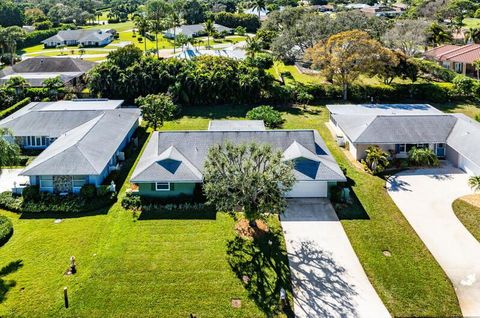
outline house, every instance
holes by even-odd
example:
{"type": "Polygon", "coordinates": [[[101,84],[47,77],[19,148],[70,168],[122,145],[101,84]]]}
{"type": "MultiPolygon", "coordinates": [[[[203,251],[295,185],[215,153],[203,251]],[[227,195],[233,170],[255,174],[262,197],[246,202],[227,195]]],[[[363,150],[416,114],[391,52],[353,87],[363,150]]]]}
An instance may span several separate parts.
{"type": "MultiPolygon", "coordinates": [[[[204,29],[204,24],[194,24],[192,25],[183,25],[179,27],[169,29],[164,32],[164,36],[167,38],[172,39],[176,36],[180,35],[180,34],[184,35],[188,38],[203,36],[207,35],[204,29]]],[[[214,27],[217,33],[233,34],[234,30],[231,28],[223,26],[224,25],[214,24],[214,27]]]]}
{"type": "Polygon", "coordinates": [[[429,105],[423,104],[364,104],[362,105],[328,105],[327,107],[330,112],[329,126],[336,136],[338,144],[343,144],[355,160],[360,160],[365,158],[368,147],[375,145],[379,146],[393,158],[407,158],[409,150],[414,147],[431,149],[440,159],[445,159],[470,174],[475,175],[480,175],[480,148],[478,144],[480,136],[480,124],[461,114],[446,114],[429,105]]]}
{"type": "Polygon", "coordinates": [[[61,193],[68,192],[78,192],[84,184],[93,184],[98,187],[111,171],[118,169],[119,162],[125,159],[122,151],[132,138],[139,124],[140,110],[131,108],[119,108],[123,101],[107,100],[93,100],[84,100],[64,101],[49,103],[31,103],[8,117],[0,121],[0,127],[10,129],[19,145],[25,149],[37,149],[42,152],[19,174],[30,178],[30,185],[39,185],[41,191],[61,193]]]}
{"type": "Polygon", "coordinates": [[[96,47],[105,46],[112,42],[116,33],[115,30],[110,29],[106,30],[92,29],[79,29],[75,30],[64,30],[60,31],[55,35],[40,42],[47,48],[50,47],[55,47],[64,45],[67,46],[74,46],[81,45],[79,46],[89,47],[93,46],[96,47]]]}
{"type": "Polygon", "coordinates": [[[190,47],[173,56],[182,59],[191,60],[197,57],[206,55],[209,56],[226,57],[239,60],[244,60],[247,56],[246,51],[242,48],[236,46],[232,46],[232,47],[221,49],[207,50],[190,47]]]}
{"type": "Polygon", "coordinates": [[[330,187],[346,180],[341,170],[329,152],[323,140],[316,130],[265,130],[265,127],[256,121],[239,121],[230,129],[231,122],[220,122],[214,121],[209,124],[210,129],[201,131],[184,131],[154,132],[147,145],[133,173],[130,181],[138,185],[137,194],[144,197],[173,197],[183,195],[193,195],[195,188],[203,182],[203,168],[209,148],[216,144],[228,142],[237,143],[257,142],[270,144],[273,148],[282,152],[285,160],[293,161],[295,166],[295,176],[297,181],[292,190],[284,195],[288,197],[328,197],[330,187]]]}
{"type": "Polygon", "coordinates": [[[439,64],[448,69],[457,73],[473,77],[477,77],[478,73],[474,65],[474,62],[480,59],[480,44],[476,44],[472,43],[473,44],[461,45],[463,46],[449,44],[437,47],[427,51],[424,54],[425,58],[435,61],[439,64]]]}
{"type": "Polygon", "coordinates": [[[361,8],[360,11],[362,12],[366,15],[368,16],[385,17],[395,17],[401,15],[403,12],[395,8],[389,6],[381,5],[374,5],[376,6],[372,6],[361,8]]]}
{"type": "Polygon", "coordinates": [[[59,77],[66,84],[74,86],[83,83],[85,74],[96,65],[96,63],[69,57],[62,57],[58,58],[54,57],[42,57],[44,56],[26,59],[12,66],[7,67],[0,71],[0,85],[5,84],[11,77],[18,76],[22,77],[33,87],[42,87],[44,80],[55,77],[59,77]]]}

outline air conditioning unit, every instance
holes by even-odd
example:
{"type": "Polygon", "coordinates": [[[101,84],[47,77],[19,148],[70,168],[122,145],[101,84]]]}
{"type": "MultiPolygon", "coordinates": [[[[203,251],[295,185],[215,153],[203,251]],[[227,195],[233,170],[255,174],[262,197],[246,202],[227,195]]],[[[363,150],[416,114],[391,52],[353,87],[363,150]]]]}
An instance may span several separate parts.
{"type": "Polygon", "coordinates": [[[339,146],[342,147],[345,145],[345,140],[343,136],[338,136],[337,134],[336,139],[336,141],[339,146]]]}
{"type": "Polygon", "coordinates": [[[117,159],[120,161],[124,161],[125,159],[125,153],[123,152],[119,152],[117,155],[117,159]]]}

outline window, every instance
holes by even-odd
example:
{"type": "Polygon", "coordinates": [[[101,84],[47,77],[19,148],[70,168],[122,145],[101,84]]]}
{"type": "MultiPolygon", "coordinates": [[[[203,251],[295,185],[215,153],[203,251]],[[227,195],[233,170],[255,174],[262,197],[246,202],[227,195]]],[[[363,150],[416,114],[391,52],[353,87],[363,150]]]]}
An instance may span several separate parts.
{"type": "Polygon", "coordinates": [[[170,183],[156,183],[156,191],[170,191],[170,183]]]}
{"type": "Polygon", "coordinates": [[[86,177],[84,176],[73,176],[72,179],[73,187],[76,188],[80,188],[84,185],[86,184],[86,177]]]}
{"type": "Polygon", "coordinates": [[[463,64],[461,63],[454,63],[454,66],[455,72],[460,73],[464,72],[463,71],[463,64]]]}
{"type": "Polygon", "coordinates": [[[51,176],[40,176],[40,188],[53,188],[53,177],[51,176]]]}
{"type": "Polygon", "coordinates": [[[437,148],[439,149],[443,149],[444,148],[444,144],[443,143],[439,143],[438,145],[437,143],[437,148]]]}
{"type": "Polygon", "coordinates": [[[399,144],[398,147],[398,152],[401,153],[405,153],[406,151],[406,145],[404,144],[399,144]]]}

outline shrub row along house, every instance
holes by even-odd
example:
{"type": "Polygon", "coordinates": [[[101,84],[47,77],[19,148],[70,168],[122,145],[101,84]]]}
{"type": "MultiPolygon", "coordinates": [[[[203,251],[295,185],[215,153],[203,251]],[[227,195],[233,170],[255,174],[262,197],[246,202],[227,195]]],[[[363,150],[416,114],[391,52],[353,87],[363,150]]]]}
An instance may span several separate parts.
{"type": "Polygon", "coordinates": [[[25,60],[12,66],[7,67],[0,71],[0,85],[5,84],[11,77],[19,76],[25,79],[31,87],[42,87],[45,80],[51,78],[60,77],[64,84],[68,84],[74,86],[83,83],[85,74],[96,65],[96,63],[68,57],[33,57],[25,60]]]}
{"type": "Polygon", "coordinates": [[[257,142],[270,144],[274,149],[282,152],[285,160],[293,161],[296,183],[290,192],[286,193],[286,197],[328,197],[330,187],[346,180],[341,170],[329,152],[323,140],[316,130],[266,130],[262,122],[254,121],[212,121],[209,126],[209,130],[197,131],[186,131],[154,132],[131,177],[131,182],[138,185],[137,194],[144,197],[163,198],[185,196],[193,196],[196,188],[203,183],[203,168],[209,148],[213,145],[226,142],[237,143],[257,142]]]}
{"type": "Polygon", "coordinates": [[[118,163],[125,159],[122,151],[132,138],[139,124],[140,113],[139,109],[121,108],[123,101],[117,100],[74,100],[49,103],[31,103],[8,117],[0,121],[0,127],[10,129],[15,137],[16,141],[22,148],[44,150],[20,174],[29,177],[31,185],[39,185],[40,191],[60,193],[78,193],[84,184],[100,185],[111,171],[118,169],[118,163]]]}
{"type": "Polygon", "coordinates": [[[413,148],[429,148],[441,159],[446,159],[459,168],[472,175],[480,175],[480,148],[477,144],[480,140],[480,124],[462,114],[446,114],[429,105],[423,104],[366,104],[362,105],[328,105],[327,107],[330,112],[330,119],[329,124],[337,136],[338,142],[344,144],[354,158],[358,160],[365,158],[367,147],[377,145],[390,154],[392,158],[407,158],[409,150],[413,148]]]}
{"type": "Polygon", "coordinates": [[[51,47],[64,46],[75,46],[79,45],[81,46],[88,47],[95,46],[93,47],[105,46],[112,42],[114,38],[116,31],[112,29],[103,30],[95,29],[80,29],[76,30],[64,30],[60,31],[55,35],[40,42],[47,48],[51,47]]]}

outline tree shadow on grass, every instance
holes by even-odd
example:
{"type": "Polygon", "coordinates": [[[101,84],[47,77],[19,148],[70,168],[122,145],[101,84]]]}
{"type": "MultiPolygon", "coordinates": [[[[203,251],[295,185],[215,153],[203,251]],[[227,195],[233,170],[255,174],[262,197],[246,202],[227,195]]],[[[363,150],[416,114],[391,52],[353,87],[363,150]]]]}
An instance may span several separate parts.
{"type": "Polygon", "coordinates": [[[288,301],[286,306],[282,309],[280,297],[280,291],[283,287],[287,294],[287,299],[291,297],[291,289],[290,272],[288,264],[288,258],[282,244],[282,237],[280,232],[270,231],[261,236],[252,240],[237,237],[227,242],[227,249],[228,261],[232,269],[237,276],[243,283],[250,297],[256,304],[268,317],[272,317],[282,311],[289,317],[293,317],[293,313],[288,301]]]}
{"type": "Polygon", "coordinates": [[[16,260],[18,261],[13,261],[11,262],[0,270],[0,303],[2,303],[6,298],[8,291],[12,288],[16,286],[16,281],[12,280],[7,280],[3,279],[3,277],[15,272],[20,269],[23,265],[23,261],[21,260],[16,260]]]}
{"type": "Polygon", "coordinates": [[[314,242],[308,241],[293,242],[294,249],[293,253],[289,253],[289,260],[292,273],[292,280],[295,290],[297,311],[303,311],[306,317],[354,317],[358,316],[353,298],[358,294],[350,283],[344,279],[348,275],[343,267],[336,263],[329,253],[320,249],[314,242]]]}

